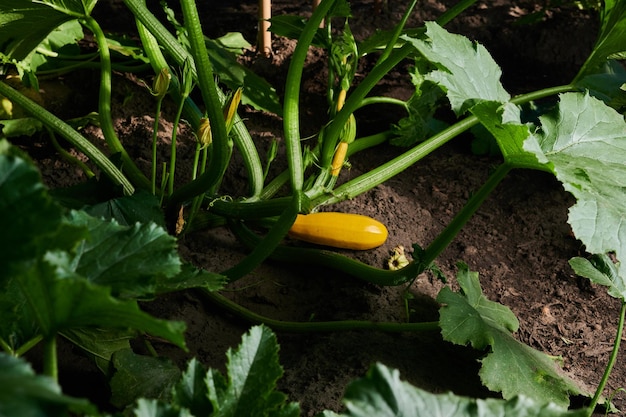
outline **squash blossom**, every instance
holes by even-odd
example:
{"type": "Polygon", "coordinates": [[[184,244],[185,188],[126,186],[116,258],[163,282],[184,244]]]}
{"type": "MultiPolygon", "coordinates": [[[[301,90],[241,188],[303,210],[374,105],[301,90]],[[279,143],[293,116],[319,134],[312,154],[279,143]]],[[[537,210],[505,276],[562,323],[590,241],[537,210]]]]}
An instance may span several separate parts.
{"type": "Polygon", "coordinates": [[[208,118],[201,118],[199,127],[196,134],[199,142],[203,149],[212,143],[212,135],[210,122],[208,118]]]}
{"type": "Polygon", "coordinates": [[[242,88],[238,88],[233,94],[226,102],[224,108],[224,117],[226,128],[227,135],[229,133],[233,126],[236,113],[238,107],[241,100],[242,92],[242,88]]]}
{"type": "Polygon", "coordinates": [[[167,67],[163,67],[157,76],[155,77],[151,93],[160,100],[167,94],[169,87],[171,79],[171,75],[167,67]]]}

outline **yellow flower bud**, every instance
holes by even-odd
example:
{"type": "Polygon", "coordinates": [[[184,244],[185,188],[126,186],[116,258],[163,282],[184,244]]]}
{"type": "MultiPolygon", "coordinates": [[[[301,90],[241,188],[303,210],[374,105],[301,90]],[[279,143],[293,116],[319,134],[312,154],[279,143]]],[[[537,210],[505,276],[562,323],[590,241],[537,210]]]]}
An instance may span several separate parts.
{"type": "Polygon", "coordinates": [[[210,122],[208,118],[202,118],[197,132],[197,137],[203,148],[211,144],[212,140],[212,135],[210,122]]]}
{"type": "Polygon", "coordinates": [[[171,75],[167,67],[163,67],[159,73],[155,78],[153,83],[152,94],[156,97],[160,99],[164,97],[168,93],[169,86],[171,79],[171,75]]]}
{"type": "Polygon", "coordinates": [[[229,133],[232,128],[237,109],[241,100],[242,88],[238,88],[230,98],[225,104],[224,111],[224,116],[226,128],[226,132],[229,133]]]}

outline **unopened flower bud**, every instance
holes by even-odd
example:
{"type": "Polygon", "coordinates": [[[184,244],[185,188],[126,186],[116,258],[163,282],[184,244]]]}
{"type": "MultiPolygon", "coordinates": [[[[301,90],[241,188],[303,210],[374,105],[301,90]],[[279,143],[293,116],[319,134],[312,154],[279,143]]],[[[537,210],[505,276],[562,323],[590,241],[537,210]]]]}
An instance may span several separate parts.
{"type": "Polygon", "coordinates": [[[211,144],[212,140],[212,135],[210,122],[208,118],[202,118],[197,132],[197,137],[199,141],[203,148],[211,144]]]}
{"type": "Polygon", "coordinates": [[[226,128],[226,132],[229,133],[232,128],[237,109],[241,100],[242,88],[238,88],[233,94],[230,98],[225,104],[224,111],[224,116],[226,128]]]}
{"type": "Polygon", "coordinates": [[[163,67],[159,73],[155,78],[153,83],[152,94],[156,97],[160,99],[164,97],[168,93],[169,86],[171,79],[171,75],[167,67],[163,67]]]}

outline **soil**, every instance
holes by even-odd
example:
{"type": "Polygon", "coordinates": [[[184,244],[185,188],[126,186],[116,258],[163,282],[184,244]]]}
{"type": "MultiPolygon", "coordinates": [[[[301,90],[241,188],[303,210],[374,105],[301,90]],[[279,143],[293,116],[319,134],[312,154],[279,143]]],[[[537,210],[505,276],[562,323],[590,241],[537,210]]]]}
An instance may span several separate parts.
{"type": "MultiPolygon", "coordinates": [[[[605,290],[575,276],[567,261],[585,250],[573,236],[567,222],[568,209],[575,201],[550,174],[517,170],[509,175],[436,262],[454,289],[458,260],[479,272],[485,296],[511,308],[521,322],[516,338],[544,353],[562,357],[564,369],[574,379],[595,388],[602,375],[615,337],[620,302],[608,296],[605,290]]],[[[400,370],[403,379],[426,390],[482,397],[498,396],[482,387],[478,376],[480,352],[445,343],[437,333],[389,333],[374,331],[350,331],[300,334],[277,332],[281,363],[285,371],[278,387],[301,405],[303,416],[311,416],[325,409],[340,410],[342,394],[349,381],[364,375],[371,364],[378,361],[400,370]]],[[[498,0],[492,3],[479,2],[446,27],[483,43],[502,67],[505,87],[513,94],[570,82],[592,46],[599,26],[594,12],[564,6],[547,9],[535,2],[498,0]],[[531,26],[518,24],[518,17],[542,10],[544,15],[531,26]]],[[[394,247],[402,244],[410,254],[413,243],[426,247],[453,217],[499,162],[499,158],[471,154],[469,135],[441,148],[395,178],[356,198],[333,206],[333,210],[367,214],[385,223],[389,231],[388,242],[376,250],[344,253],[374,266],[383,267],[394,247]]],[[[228,286],[222,294],[253,311],[273,319],[294,321],[355,319],[406,322],[405,287],[379,287],[319,266],[296,267],[268,261],[243,279],[228,286]]],[[[226,349],[237,345],[250,324],[188,292],[168,295],[143,306],[158,317],[187,322],[188,353],[155,341],[156,350],[181,365],[192,356],[209,366],[224,370],[226,349]]],[[[114,81],[114,116],[118,133],[143,170],[149,167],[148,144],[153,122],[154,102],[139,81],[151,75],[116,74],[114,81]]],[[[221,271],[241,260],[246,252],[227,229],[220,228],[186,235],[179,241],[182,258],[211,271],[221,271]]],[[[326,123],[324,90],[326,61],[322,51],[312,50],[307,61],[302,90],[302,137],[313,135],[326,123]]],[[[240,31],[254,44],[257,8],[254,1],[208,2],[202,18],[207,35],[214,38],[230,31],[240,31]]],[[[69,118],[96,109],[95,92],[84,88],[95,75],[88,71],[41,84],[43,96],[58,103],[57,110],[69,118]]],[[[354,1],[351,27],[357,39],[362,39],[378,28],[388,28],[400,19],[405,4],[389,0],[381,13],[375,13],[373,0],[354,1]]],[[[267,58],[248,50],[242,60],[276,87],[280,95],[294,42],[274,37],[272,57],[267,58]]],[[[81,173],[58,158],[50,144],[18,141],[39,162],[46,183],[53,188],[81,181],[81,173]]],[[[436,295],[444,284],[431,274],[421,274],[410,288],[411,320],[430,321],[438,319],[436,295]]],[[[273,138],[283,141],[281,118],[243,106],[240,113],[258,146],[265,150],[273,138]]],[[[403,150],[385,145],[350,158],[351,168],[342,171],[340,182],[356,177],[399,153],[403,150]]],[[[396,109],[381,107],[356,113],[360,136],[383,131],[398,118],[396,109]]],[[[106,30],[133,34],[133,20],[116,1],[101,2],[96,10],[106,30]]],[[[64,382],[64,369],[97,379],[89,363],[70,356],[60,366],[65,391],[101,402],[108,394],[64,382]]],[[[407,99],[412,91],[405,64],[378,85],[375,94],[407,99]]],[[[425,0],[410,20],[411,26],[435,18],[455,2],[425,0]]],[[[223,192],[233,195],[245,195],[245,172],[236,162],[229,171],[223,192]]],[[[605,392],[607,396],[626,386],[626,358],[622,351],[605,392]]],[[[274,14],[311,14],[308,3],[282,0],[273,3],[274,14]]],[[[166,155],[175,107],[166,102],[159,134],[166,155]]],[[[191,131],[183,125],[180,132],[179,158],[189,160],[194,147],[191,131]]],[[[102,141],[98,127],[88,126],[83,133],[97,142],[102,141]]],[[[613,398],[617,408],[626,408],[623,392],[613,398]]],[[[357,81],[367,69],[367,64],[357,73],[357,81]]]]}

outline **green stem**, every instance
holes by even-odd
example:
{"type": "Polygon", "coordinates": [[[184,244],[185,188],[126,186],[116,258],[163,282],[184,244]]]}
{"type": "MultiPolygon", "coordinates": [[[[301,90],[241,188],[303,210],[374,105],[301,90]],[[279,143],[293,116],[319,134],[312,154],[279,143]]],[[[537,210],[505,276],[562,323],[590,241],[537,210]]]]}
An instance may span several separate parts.
{"type": "MultiPolygon", "coordinates": [[[[386,270],[373,267],[352,258],[328,250],[278,245],[271,254],[270,259],[283,262],[327,267],[365,281],[382,286],[396,286],[409,282],[426,270],[428,266],[417,259],[401,269],[395,270],[386,270]]],[[[233,222],[231,229],[242,243],[251,248],[257,247],[260,243],[260,238],[242,224],[233,222]]]]}
{"type": "Polygon", "coordinates": [[[427,140],[414,147],[410,150],[366,173],[354,179],[343,184],[335,189],[331,195],[312,196],[313,205],[330,204],[353,198],[362,193],[386,181],[409,167],[466,130],[478,123],[478,119],[474,116],[470,116],[440,132],[427,140]]]}
{"type": "Polygon", "coordinates": [[[334,147],[341,132],[350,115],[360,107],[362,102],[376,84],[398,64],[410,54],[415,49],[409,44],[405,44],[401,48],[394,50],[390,56],[384,61],[377,64],[349,96],[342,108],[333,119],[324,131],[324,141],[321,156],[320,163],[322,167],[326,167],[330,166],[334,151],[334,147]]]}
{"type": "Polygon", "coordinates": [[[159,97],[157,101],[154,124],[153,128],[152,147],[152,161],[151,182],[151,186],[152,194],[156,196],[156,185],[157,163],[157,143],[158,133],[160,118],[162,103],[164,97],[159,97]]]}
{"type": "Polygon", "coordinates": [[[272,253],[289,231],[302,207],[306,205],[306,198],[302,192],[296,192],[291,198],[290,204],[281,215],[276,223],[262,240],[243,261],[231,268],[221,273],[223,275],[227,277],[230,282],[238,279],[249,273],[266,259],[272,253]]]}
{"type": "Polygon", "coordinates": [[[52,335],[44,338],[43,343],[43,363],[44,361],[43,369],[43,373],[51,378],[56,382],[58,379],[58,372],[57,351],[56,336],[52,335]]]}
{"type": "Polygon", "coordinates": [[[27,112],[63,137],[91,160],[116,184],[121,186],[126,195],[134,194],[135,188],[122,172],[95,146],[66,123],[48,111],[44,108],[1,81],[0,82],[0,94],[24,108],[27,112]]]}
{"type": "Polygon", "coordinates": [[[43,340],[43,336],[39,335],[37,335],[23,344],[15,351],[15,355],[19,357],[23,355],[36,345],[43,340]]]}
{"type": "MultiPolygon", "coordinates": [[[[182,66],[185,60],[192,58],[189,54],[160,22],[148,10],[142,0],[125,0],[126,5],[131,9],[136,17],[138,30],[147,54],[150,58],[154,71],[158,70],[167,64],[159,44],[159,42],[178,65],[182,66]]],[[[253,198],[261,193],[264,181],[262,164],[254,143],[240,116],[236,115],[232,131],[235,145],[239,150],[242,156],[244,164],[249,176],[249,193],[253,198]]],[[[186,98],[185,103],[185,117],[196,130],[198,128],[202,114],[191,98],[186,98]]],[[[181,200],[189,198],[197,189],[190,189],[187,196],[181,195],[181,200]]],[[[217,89],[221,103],[225,100],[226,95],[217,89]]],[[[196,68],[192,68],[195,78],[197,78],[196,68]]],[[[174,91],[179,87],[175,86],[174,91]]]]}
{"type": "Polygon", "coordinates": [[[405,101],[391,97],[378,96],[376,97],[367,97],[362,100],[358,107],[358,109],[362,108],[368,105],[379,104],[390,104],[397,105],[402,107],[406,110],[408,109],[408,105],[405,101]]]}
{"type": "Polygon", "coordinates": [[[52,143],[54,147],[61,156],[64,159],[70,163],[77,166],[88,178],[92,178],[96,175],[93,172],[84,162],[72,155],[59,144],[53,131],[49,128],[47,128],[52,143]]]}
{"type": "Polygon", "coordinates": [[[112,74],[110,53],[106,37],[96,20],[90,17],[84,18],[84,24],[95,36],[100,55],[101,73],[99,96],[99,120],[103,135],[108,145],[113,152],[120,154],[124,170],[126,171],[133,182],[142,188],[147,189],[151,188],[150,182],[134,163],[121,143],[114,129],[111,111],[111,90],[112,74]]]}
{"type": "Polygon", "coordinates": [[[394,48],[397,41],[402,32],[411,13],[417,2],[417,0],[413,0],[405,12],[400,23],[395,26],[393,34],[387,45],[378,60],[378,62],[382,62],[388,58],[394,48]]]}
{"type": "Polygon", "coordinates": [[[283,112],[284,122],[284,135],[286,150],[286,156],[289,168],[292,191],[296,192],[301,190],[304,182],[304,172],[300,140],[299,117],[299,95],[304,64],[310,45],[321,23],[333,4],[335,0],[323,0],[317,7],[305,26],[291,58],[286,81],[283,112]]]}
{"type": "Polygon", "coordinates": [[[212,303],[249,322],[257,324],[264,324],[278,331],[297,333],[350,331],[357,330],[374,330],[388,332],[423,332],[440,331],[439,322],[404,323],[382,322],[378,322],[362,320],[349,320],[318,322],[303,322],[285,321],[273,319],[260,315],[233,302],[227,298],[217,293],[206,290],[202,290],[201,295],[212,303]]]}
{"type": "MultiPolygon", "coordinates": [[[[478,118],[472,115],[447,128],[395,158],[364,174],[336,188],[331,195],[325,194],[310,195],[314,207],[323,204],[331,204],[352,198],[380,184],[403,171],[407,168],[479,122],[478,118]]],[[[512,98],[511,103],[518,105],[568,91],[578,91],[577,87],[570,85],[563,85],[535,91],[512,98]]],[[[345,104],[351,101],[352,95],[345,104]]]]}
{"type": "Polygon", "coordinates": [[[617,331],[609,361],[599,384],[588,408],[588,416],[591,417],[608,381],[611,372],[616,362],[620,347],[626,315],[626,301],[622,300],[617,331]]]}
{"type": "Polygon", "coordinates": [[[489,177],[479,190],[473,194],[466,204],[448,225],[425,250],[421,259],[421,262],[426,265],[430,265],[451,242],[484,201],[504,178],[512,168],[509,164],[505,163],[499,166],[489,177]]]}
{"type": "Polygon", "coordinates": [[[173,121],[173,128],[171,138],[170,166],[170,173],[168,179],[168,195],[172,195],[174,188],[175,173],[176,161],[176,156],[177,134],[182,113],[184,102],[184,98],[180,103],[178,107],[177,112],[173,121]]]}

